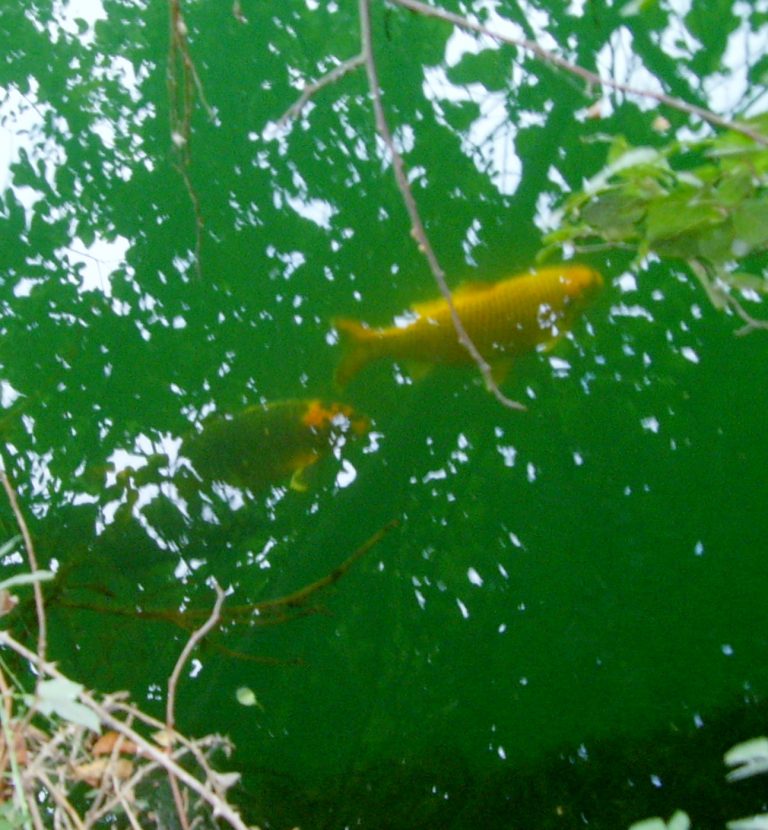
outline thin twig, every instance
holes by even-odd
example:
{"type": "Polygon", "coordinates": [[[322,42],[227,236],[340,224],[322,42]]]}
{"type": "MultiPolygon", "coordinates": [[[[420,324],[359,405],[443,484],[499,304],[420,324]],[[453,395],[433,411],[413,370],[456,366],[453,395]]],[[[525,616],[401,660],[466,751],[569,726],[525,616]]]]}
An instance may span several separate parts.
{"type": "Polygon", "coordinates": [[[487,387],[504,406],[516,410],[526,410],[525,405],[505,397],[493,379],[491,368],[467,333],[455,306],[446,278],[428,238],[405,171],[405,165],[396,147],[385,115],[381,97],[381,90],[373,51],[370,12],[370,0],[360,0],[359,7],[362,48],[374,111],[377,130],[383,141],[391,158],[396,181],[411,221],[413,237],[427,260],[429,267],[441,293],[449,308],[453,325],[460,343],[467,351],[481,372],[487,387]]]}
{"type": "Polygon", "coordinates": [[[187,806],[185,805],[183,796],[177,780],[169,771],[168,779],[173,798],[177,816],[182,830],[190,830],[189,820],[187,814],[187,806]]]}
{"type": "Polygon", "coordinates": [[[26,779],[32,780],[38,775],[38,771],[43,769],[46,761],[55,759],[60,756],[60,751],[61,745],[67,741],[67,734],[63,731],[57,731],[47,741],[41,742],[41,746],[36,751],[33,758],[26,765],[23,774],[26,779]]]}
{"type": "Polygon", "coordinates": [[[744,336],[755,330],[768,330],[768,320],[761,319],[752,317],[735,297],[729,295],[727,301],[729,305],[745,324],[735,332],[735,336],[744,336]]]}
{"type": "MultiPolygon", "coordinates": [[[[244,621],[260,625],[278,624],[319,610],[314,608],[304,608],[298,612],[293,610],[305,605],[311,596],[340,580],[354,564],[380,542],[386,534],[398,525],[398,519],[392,519],[364,542],[351,554],[328,574],[288,595],[255,603],[230,606],[221,610],[220,618],[227,622],[239,623],[244,621]],[[291,608],[292,616],[282,610],[291,608]]],[[[201,619],[205,612],[201,609],[188,609],[182,612],[171,609],[130,609],[117,606],[108,606],[91,603],[60,600],[60,605],[64,607],[132,618],[163,621],[175,624],[186,630],[190,630],[194,621],[201,619]]],[[[233,656],[273,663],[286,662],[275,659],[245,656],[214,643],[215,648],[233,656]]]]}
{"type": "MultiPolygon", "coordinates": [[[[704,288],[713,306],[717,309],[728,308],[740,318],[745,324],[735,332],[735,336],[744,336],[755,330],[768,330],[768,320],[761,319],[752,317],[738,300],[724,289],[722,285],[713,280],[717,275],[712,273],[712,269],[702,262],[697,260],[690,260],[689,266],[704,288]]],[[[726,276],[720,279],[727,281],[726,276]]]]}
{"type": "Polygon", "coordinates": [[[29,807],[35,829],[36,830],[45,830],[37,801],[31,794],[25,793],[26,801],[29,807]]]}
{"type": "Polygon", "coordinates": [[[200,641],[219,623],[221,608],[226,596],[222,588],[213,579],[213,587],[216,594],[216,601],[207,621],[191,635],[179,657],[168,681],[168,687],[166,711],[166,728],[171,732],[175,731],[175,705],[176,691],[181,672],[191,653],[200,641]]]}
{"type": "Polygon", "coordinates": [[[50,779],[45,771],[42,770],[36,773],[35,778],[44,785],[59,808],[64,811],[69,821],[79,830],[85,830],[86,826],[81,819],[77,811],[64,794],[63,789],[50,779]]]}
{"type": "Polygon", "coordinates": [[[638,88],[628,84],[602,77],[544,48],[534,41],[522,38],[516,38],[497,32],[486,26],[441,8],[427,5],[419,0],[388,0],[391,4],[400,6],[422,15],[439,19],[461,28],[485,35],[497,41],[526,50],[542,60],[581,78],[590,85],[610,88],[626,94],[655,100],[669,107],[698,117],[704,121],[722,128],[741,133],[762,145],[768,145],[768,137],[754,131],[746,125],[731,121],[707,109],[687,102],[682,99],[651,90],[638,88]]]}
{"type": "Polygon", "coordinates": [[[392,519],[375,533],[359,547],[345,560],[324,577],[310,584],[305,586],[291,594],[276,599],[263,602],[259,604],[260,611],[268,611],[277,606],[290,607],[303,605],[312,595],[340,580],[349,569],[361,558],[365,555],[390,531],[399,525],[398,519],[392,519]]]}
{"type": "Polygon", "coordinates": [[[115,776],[114,784],[118,799],[126,815],[133,830],[142,830],[142,828],[130,805],[122,792],[122,787],[118,786],[120,785],[115,776]]]}
{"type": "MultiPolygon", "coordinates": [[[[21,532],[32,573],[34,574],[40,570],[29,530],[19,506],[15,491],[4,469],[0,469],[0,479],[5,490],[18,526],[21,532]]],[[[47,627],[42,588],[39,580],[34,580],[33,588],[38,625],[37,646],[37,661],[39,668],[45,663],[47,647],[47,627]]],[[[42,679],[42,669],[38,676],[38,680],[42,679]]]]}
{"type": "MultiPolygon", "coordinates": [[[[138,768],[129,779],[122,783],[121,789],[131,793],[145,779],[161,768],[157,763],[147,762],[138,767],[138,768]]],[[[88,814],[89,824],[93,825],[102,819],[116,808],[120,800],[120,791],[116,790],[111,798],[103,803],[96,811],[90,809],[88,814]]],[[[190,747],[182,746],[171,754],[171,759],[177,762],[192,751],[190,747]]]]}
{"type": "Polygon", "coordinates": [[[157,763],[147,762],[139,767],[128,780],[124,782],[119,790],[116,789],[110,798],[105,800],[94,808],[89,809],[86,819],[89,825],[93,826],[111,812],[113,812],[121,800],[121,790],[124,789],[129,792],[133,791],[143,780],[160,768],[157,763]]]}
{"type": "Polygon", "coordinates": [[[335,82],[348,73],[364,65],[365,58],[362,53],[342,62],[316,81],[306,84],[299,98],[278,120],[275,125],[277,129],[282,130],[288,122],[297,118],[311,98],[322,88],[335,82]]]}
{"type": "MultiPolygon", "coordinates": [[[[176,692],[180,676],[183,668],[197,644],[218,624],[222,605],[225,599],[226,594],[214,579],[213,586],[216,593],[216,601],[208,619],[200,628],[193,632],[181,653],[168,680],[167,704],[166,709],[166,728],[169,735],[175,732],[175,706],[176,692]]],[[[178,783],[174,776],[169,774],[169,781],[182,830],[189,830],[189,826],[186,809],[178,783]]]]}

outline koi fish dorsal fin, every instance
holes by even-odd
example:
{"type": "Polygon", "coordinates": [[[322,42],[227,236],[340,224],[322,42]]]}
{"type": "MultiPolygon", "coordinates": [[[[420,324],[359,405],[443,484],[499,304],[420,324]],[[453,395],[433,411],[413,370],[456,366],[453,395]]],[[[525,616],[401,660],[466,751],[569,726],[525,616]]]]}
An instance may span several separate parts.
{"type": "MultiPolygon", "coordinates": [[[[485,292],[493,288],[495,284],[481,281],[472,281],[470,282],[464,282],[451,291],[452,299],[457,300],[470,296],[476,296],[485,292]]],[[[428,317],[442,311],[445,311],[447,303],[445,299],[441,297],[440,298],[414,304],[410,307],[412,311],[422,317],[428,317]]]]}

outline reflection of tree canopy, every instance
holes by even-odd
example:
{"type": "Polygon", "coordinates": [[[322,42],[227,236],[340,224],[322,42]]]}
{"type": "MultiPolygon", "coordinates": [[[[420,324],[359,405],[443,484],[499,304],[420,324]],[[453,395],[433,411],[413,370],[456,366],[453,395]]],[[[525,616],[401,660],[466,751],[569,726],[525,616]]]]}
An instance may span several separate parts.
{"type": "MultiPolygon", "coordinates": [[[[295,102],[306,82],[316,81],[359,50],[356,15],[333,4],[303,11],[267,3],[234,9],[226,4],[132,3],[105,0],[103,19],[82,22],[52,2],[5,8],[0,12],[2,123],[9,132],[10,169],[2,175],[2,372],[6,461],[26,502],[58,528],[89,526],[103,499],[103,481],[96,473],[117,450],[136,451],[136,441],[183,434],[192,416],[210,406],[232,411],[254,400],[327,392],[333,356],[325,341],[326,321],[361,287],[368,302],[398,307],[412,300],[414,251],[404,211],[374,131],[365,79],[359,70],[318,91],[292,129],[270,139],[263,131],[295,102]],[[197,274],[198,218],[202,233],[197,274]]],[[[428,236],[448,274],[477,263],[490,272],[526,267],[539,245],[538,231],[565,190],[579,186],[584,166],[602,164],[602,150],[580,139],[596,132],[633,132],[637,141],[655,141],[647,101],[607,88],[601,92],[533,54],[391,4],[373,4],[373,45],[394,143],[404,155],[428,236]],[[600,95],[603,119],[591,122],[584,114],[600,95]]],[[[550,15],[547,7],[505,9],[506,18],[478,3],[477,20],[515,38],[526,38],[616,83],[661,90],[702,108],[716,106],[726,117],[759,102],[756,82],[765,66],[737,48],[765,35],[763,18],[723,2],[716,27],[707,24],[709,12],[693,7],[683,18],[657,4],[632,18],[588,3],[582,13],[550,15]],[[735,89],[728,101],[718,96],[726,83],[735,89]]],[[[689,115],[669,109],[673,129],[686,125],[689,115]]]]}

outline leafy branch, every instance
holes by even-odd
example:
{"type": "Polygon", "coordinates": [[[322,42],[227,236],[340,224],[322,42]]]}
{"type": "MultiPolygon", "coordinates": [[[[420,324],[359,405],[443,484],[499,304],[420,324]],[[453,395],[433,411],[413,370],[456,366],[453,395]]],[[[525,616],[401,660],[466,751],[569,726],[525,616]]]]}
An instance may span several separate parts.
{"type": "Polygon", "coordinates": [[[674,141],[663,147],[633,146],[622,136],[611,138],[605,167],[565,201],[555,229],[546,238],[541,260],[567,246],[583,251],[606,246],[632,249],[640,260],[650,254],[684,260],[703,285],[715,308],[729,308],[746,323],[739,333],[768,328],[768,321],[754,319],[735,295],[739,292],[755,299],[768,291],[767,278],[746,272],[737,264],[748,257],[768,252],[768,132],[768,117],[764,116],[750,120],[750,132],[762,137],[760,142],[733,130],[693,142],[674,141]]]}
{"type": "MultiPolygon", "coordinates": [[[[314,95],[356,69],[364,68],[367,76],[369,95],[373,106],[376,128],[390,157],[396,182],[411,223],[411,233],[420,251],[425,257],[441,295],[447,303],[458,339],[479,370],[488,388],[502,404],[512,409],[525,409],[523,405],[504,396],[493,379],[490,367],[466,332],[456,309],[445,275],[429,239],[410,185],[406,166],[395,144],[382,102],[382,90],[377,69],[371,26],[371,0],[359,0],[360,36],[361,48],[359,54],[340,63],[317,80],[307,83],[298,99],[272,127],[278,130],[286,129],[292,120],[297,118],[314,95]]],[[[587,88],[607,88],[633,97],[654,100],[664,106],[681,112],[721,129],[757,148],[768,147],[768,134],[755,122],[734,122],[707,109],[655,90],[643,89],[602,76],[572,62],[532,40],[514,37],[462,15],[415,0],[386,0],[392,6],[398,6],[425,17],[436,18],[461,29],[488,37],[496,43],[515,47],[531,54],[536,58],[583,81],[587,88]]],[[[713,271],[708,263],[696,259],[691,261],[692,268],[704,285],[710,296],[721,306],[726,305],[742,317],[748,329],[764,326],[750,317],[735,297],[723,293],[721,285],[724,270],[718,267],[713,271]]],[[[666,212],[674,212],[677,208],[673,194],[661,190],[657,193],[659,210],[664,199],[669,199],[666,212]]],[[[572,239],[578,233],[566,230],[549,236],[550,253],[556,242],[572,239]]],[[[609,238],[605,244],[632,246],[633,238],[609,238]]],[[[578,196],[570,204],[578,204],[578,196]]],[[[583,224],[571,227],[583,228],[583,224]]]]}

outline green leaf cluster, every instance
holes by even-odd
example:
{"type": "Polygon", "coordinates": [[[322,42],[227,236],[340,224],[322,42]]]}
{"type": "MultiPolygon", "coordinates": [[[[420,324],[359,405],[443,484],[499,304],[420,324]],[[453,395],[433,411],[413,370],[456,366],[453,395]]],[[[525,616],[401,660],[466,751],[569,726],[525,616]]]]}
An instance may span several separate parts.
{"type": "MultiPolygon", "coordinates": [[[[719,275],[733,270],[734,262],[768,251],[768,144],[730,129],[720,134],[694,141],[675,139],[663,147],[632,146],[624,136],[611,137],[606,165],[563,203],[559,227],[545,238],[542,260],[564,245],[602,244],[633,249],[640,258],[650,253],[696,263],[719,275]]],[[[756,136],[768,138],[768,113],[745,123],[756,136]]],[[[765,290],[768,284],[764,274],[747,281],[750,287],[765,290]]]]}

